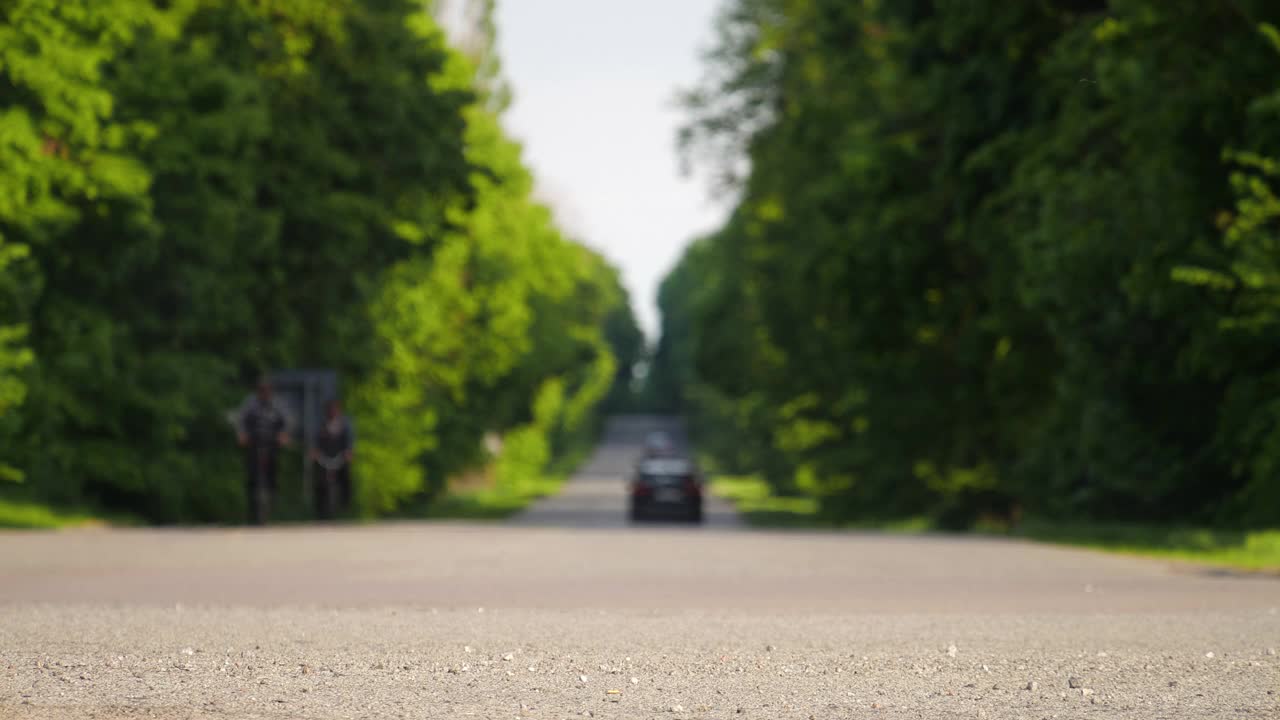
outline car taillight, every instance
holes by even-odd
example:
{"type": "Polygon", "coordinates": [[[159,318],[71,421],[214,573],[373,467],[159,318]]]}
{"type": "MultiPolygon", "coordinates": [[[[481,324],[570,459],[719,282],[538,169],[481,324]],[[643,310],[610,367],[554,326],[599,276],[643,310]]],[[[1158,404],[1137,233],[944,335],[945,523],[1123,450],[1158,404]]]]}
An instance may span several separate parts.
{"type": "Polygon", "coordinates": [[[651,488],[646,484],[639,482],[632,482],[632,494],[636,496],[645,496],[651,494],[651,488]]]}
{"type": "Polygon", "coordinates": [[[699,495],[701,492],[701,487],[698,481],[695,477],[687,477],[684,482],[684,490],[691,495],[699,495]]]}

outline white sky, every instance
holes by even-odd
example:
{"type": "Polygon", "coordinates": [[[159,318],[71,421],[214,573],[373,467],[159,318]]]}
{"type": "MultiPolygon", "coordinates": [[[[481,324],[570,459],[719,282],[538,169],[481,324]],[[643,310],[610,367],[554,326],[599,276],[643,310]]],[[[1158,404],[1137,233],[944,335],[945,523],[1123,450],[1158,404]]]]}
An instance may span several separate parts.
{"type": "Polygon", "coordinates": [[[514,90],[515,100],[506,117],[506,128],[525,145],[525,160],[538,178],[540,199],[552,206],[564,231],[606,255],[622,272],[637,314],[651,342],[656,339],[658,321],[655,300],[657,285],[690,240],[721,225],[726,209],[712,202],[703,179],[682,179],[674,141],[684,115],[673,103],[678,90],[692,86],[702,74],[698,52],[710,42],[714,13],[722,0],[647,0],[639,3],[616,0],[500,0],[497,24],[504,74],[514,90]]]}

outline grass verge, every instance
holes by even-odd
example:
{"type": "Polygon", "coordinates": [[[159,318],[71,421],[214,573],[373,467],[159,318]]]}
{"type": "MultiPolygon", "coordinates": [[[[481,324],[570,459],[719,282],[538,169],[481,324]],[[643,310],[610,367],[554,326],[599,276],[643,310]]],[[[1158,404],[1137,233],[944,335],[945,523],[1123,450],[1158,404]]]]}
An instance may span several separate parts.
{"type": "Polygon", "coordinates": [[[0,528],[11,529],[55,529],[59,528],[99,526],[110,524],[106,519],[84,511],[59,508],[31,500],[0,495],[0,528]]]}
{"type": "Polygon", "coordinates": [[[540,478],[524,482],[518,488],[506,489],[491,488],[447,493],[416,513],[413,517],[429,519],[502,520],[520,512],[533,502],[558,492],[567,476],[560,475],[540,478]]]}
{"type": "Polygon", "coordinates": [[[513,487],[490,487],[450,491],[426,505],[412,508],[405,515],[417,519],[500,520],[508,518],[522,511],[535,501],[558,493],[567,479],[586,458],[590,451],[589,445],[554,460],[545,474],[539,477],[527,479],[513,487]]]}
{"type": "Polygon", "coordinates": [[[1039,541],[1092,548],[1105,551],[1165,558],[1253,571],[1280,572],[1280,530],[1224,531],[1195,528],[1162,527],[1122,524],[1068,524],[1030,520],[1009,534],[1039,541]]]}
{"type": "Polygon", "coordinates": [[[766,483],[756,477],[728,476],[713,476],[710,480],[710,489],[713,494],[731,502],[742,517],[751,525],[774,528],[810,528],[823,526],[817,515],[818,505],[816,499],[808,497],[784,497],[775,495],[766,483]]]}
{"type": "MultiPolygon", "coordinates": [[[[1280,572],[1280,530],[1231,531],[1124,524],[1072,524],[1031,519],[1013,530],[980,529],[976,532],[997,536],[1017,537],[1043,542],[1089,548],[1109,552],[1164,558],[1251,571],[1280,572]]],[[[857,528],[904,532],[925,532],[938,529],[926,518],[920,517],[878,523],[835,523],[819,516],[817,499],[806,497],[782,497],[774,494],[766,483],[755,477],[716,477],[711,482],[711,492],[732,502],[747,522],[754,526],[774,528],[857,528]]]]}

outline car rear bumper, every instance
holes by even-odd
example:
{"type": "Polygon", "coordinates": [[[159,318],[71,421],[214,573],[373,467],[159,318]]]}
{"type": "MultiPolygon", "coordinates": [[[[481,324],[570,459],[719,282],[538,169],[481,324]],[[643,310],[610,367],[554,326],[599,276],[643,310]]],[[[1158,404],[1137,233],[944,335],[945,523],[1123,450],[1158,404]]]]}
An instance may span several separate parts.
{"type": "Polygon", "coordinates": [[[633,520],[666,519],[688,520],[693,519],[701,519],[702,505],[701,498],[687,498],[680,502],[659,502],[633,498],[631,505],[631,516],[633,520]]]}

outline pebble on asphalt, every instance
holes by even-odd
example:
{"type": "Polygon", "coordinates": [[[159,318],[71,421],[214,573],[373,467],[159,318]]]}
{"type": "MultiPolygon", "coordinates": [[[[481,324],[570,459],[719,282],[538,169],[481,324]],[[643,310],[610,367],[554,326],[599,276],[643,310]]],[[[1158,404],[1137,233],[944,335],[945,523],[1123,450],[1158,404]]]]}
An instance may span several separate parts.
{"type": "Polygon", "coordinates": [[[957,657],[958,649],[955,644],[951,644],[947,649],[946,653],[949,657],[953,658],[957,657]]]}
{"type": "Polygon", "coordinates": [[[1035,681],[1030,681],[1026,686],[1026,690],[1034,692],[1038,690],[1040,685],[1035,681]]]}
{"type": "Polygon", "coordinates": [[[1079,689],[1083,687],[1083,680],[1077,677],[1069,677],[1068,683],[1069,687],[1073,689],[1079,689]]]}

